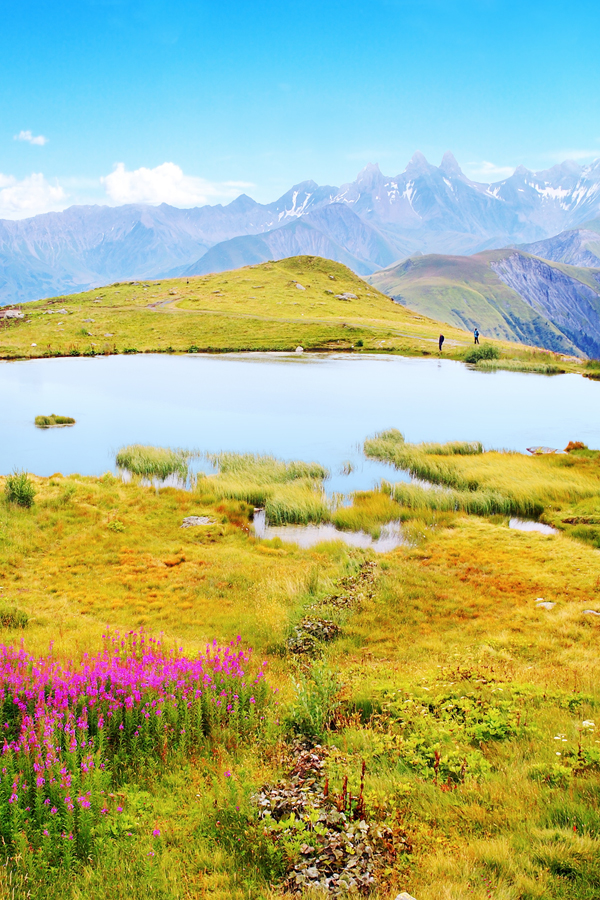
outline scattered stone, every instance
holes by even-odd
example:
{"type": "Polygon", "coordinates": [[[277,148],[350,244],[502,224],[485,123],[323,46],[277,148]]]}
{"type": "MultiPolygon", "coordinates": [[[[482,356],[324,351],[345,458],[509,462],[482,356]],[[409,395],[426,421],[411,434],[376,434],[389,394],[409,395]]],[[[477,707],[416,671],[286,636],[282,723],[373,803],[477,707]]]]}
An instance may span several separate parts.
{"type": "Polygon", "coordinates": [[[306,288],[302,285],[300,283],[296,282],[296,288],[300,290],[306,290],[306,288]]]}
{"type": "Polygon", "coordinates": [[[32,342],[31,347],[37,347],[37,344],[35,343],[33,343],[32,342]]]}
{"type": "Polygon", "coordinates": [[[402,892],[394,899],[397,900],[415,900],[415,898],[410,895],[406,892],[402,892]]]}
{"type": "Polygon", "coordinates": [[[114,336],[114,333],[106,333],[105,332],[104,337],[110,337],[114,336]]]}
{"type": "Polygon", "coordinates": [[[0,313],[0,318],[4,318],[8,319],[11,318],[16,319],[20,319],[24,318],[24,314],[18,310],[9,309],[0,313]]]}
{"type": "MultiPolygon", "coordinates": [[[[349,893],[364,895],[369,894],[375,884],[375,872],[390,865],[397,852],[411,852],[411,847],[405,833],[364,820],[363,806],[343,790],[339,797],[329,794],[328,782],[322,783],[322,772],[327,751],[320,745],[309,747],[298,745],[292,749],[294,764],[287,780],[270,787],[264,787],[254,799],[259,809],[260,818],[268,825],[270,820],[279,823],[294,813],[296,821],[309,821],[310,814],[318,813],[317,829],[306,833],[306,841],[300,846],[300,859],[288,869],[284,886],[292,896],[301,897],[306,888],[313,888],[335,897],[349,893]]],[[[289,828],[290,837],[295,833],[293,823],[289,828]]]]}
{"type": "Polygon", "coordinates": [[[356,294],[348,292],[346,292],[336,295],[335,295],[337,299],[345,301],[349,301],[351,300],[358,299],[356,294]]]}
{"type": "Polygon", "coordinates": [[[184,518],[181,528],[193,527],[212,524],[215,524],[215,520],[208,516],[191,516],[184,518]]]}
{"type": "Polygon", "coordinates": [[[301,346],[297,346],[295,350],[295,353],[300,354],[304,352],[303,347],[301,346]]]}
{"type": "Polygon", "coordinates": [[[550,610],[554,608],[556,604],[554,602],[541,600],[536,600],[536,608],[538,609],[542,608],[548,610],[550,610]]]}
{"type": "Polygon", "coordinates": [[[583,614],[586,615],[600,616],[600,611],[589,609],[583,610],[583,614]]]}
{"type": "Polygon", "coordinates": [[[356,574],[339,579],[336,585],[337,589],[318,603],[308,608],[313,613],[305,616],[294,629],[286,644],[288,652],[298,655],[317,656],[321,653],[322,644],[335,639],[341,631],[340,625],[318,614],[327,609],[345,610],[358,607],[365,599],[373,597],[375,589],[375,578],[376,564],[371,561],[365,561],[356,574]]]}

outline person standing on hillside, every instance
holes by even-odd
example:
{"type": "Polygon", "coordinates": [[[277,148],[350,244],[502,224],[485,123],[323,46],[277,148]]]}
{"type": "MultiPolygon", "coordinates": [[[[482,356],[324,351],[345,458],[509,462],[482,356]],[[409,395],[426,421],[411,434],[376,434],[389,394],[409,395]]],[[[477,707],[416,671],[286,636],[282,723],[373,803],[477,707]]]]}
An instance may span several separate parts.
{"type": "Polygon", "coordinates": [[[479,345],[479,332],[477,328],[477,326],[474,330],[474,344],[479,345]]]}
{"type": "Polygon", "coordinates": [[[440,334],[439,339],[439,352],[442,352],[442,349],[445,338],[443,334],[440,334]]]}

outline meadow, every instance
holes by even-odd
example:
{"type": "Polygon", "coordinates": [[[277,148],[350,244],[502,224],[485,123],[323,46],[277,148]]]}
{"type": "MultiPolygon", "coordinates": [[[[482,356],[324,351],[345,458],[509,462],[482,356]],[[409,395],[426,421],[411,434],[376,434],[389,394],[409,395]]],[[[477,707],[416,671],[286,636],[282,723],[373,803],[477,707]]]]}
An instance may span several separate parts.
{"type": "MultiPolygon", "coordinates": [[[[261,351],[294,351],[299,345],[308,351],[397,352],[406,355],[438,355],[438,334],[445,334],[443,357],[462,360],[473,346],[471,333],[414,312],[397,303],[339,263],[317,257],[302,256],[212,275],[115,284],[77,294],[23,304],[25,319],[7,319],[0,321],[0,359],[23,359],[62,356],[90,356],[110,354],[261,351]]],[[[510,368],[525,371],[581,371],[581,361],[506,341],[491,340],[497,356],[496,369],[508,359],[510,368]]]]}
{"type": "Polygon", "coordinates": [[[22,473],[0,480],[0,672],[4,747],[0,794],[2,842],[0,897],[73,898],[272,898],[362,895],[391,900],[404,889],[418,900],[596,898],[600,891],[600,753],[597,643],[600,613],[600,558],[589,520],[600,515],[599,455],[582,447],[557,458],[483,452],[477,443],[409,445],[394,430],[372,438],[366,450],[419,469],[440,487],[401,484],[355,495],[350,507],[322,495],[323,470],[319,465],[224,453],[214,460],[219,474],[199,479],[192,491],[143,485],[169,453],[144,451],[145,469],[126,483],[112,475],[39,478],[22,473]],[[383,556],[331,542],[309,550],[253,538],[252,511],[258,493],[287,509],[285,521],[334,520],[339,527],[376,530],[383,521],[401,519],[408,543],[383,556]],[[507,511],[465,509],[455,498],[487,492],[536,508],[562,532],[551,536],[508,529],[507,511]],[[202,524],[182,529],[187,516],[197,516],[202,524]],[[451,491],[455,502],[434,502],[451,491]]]}

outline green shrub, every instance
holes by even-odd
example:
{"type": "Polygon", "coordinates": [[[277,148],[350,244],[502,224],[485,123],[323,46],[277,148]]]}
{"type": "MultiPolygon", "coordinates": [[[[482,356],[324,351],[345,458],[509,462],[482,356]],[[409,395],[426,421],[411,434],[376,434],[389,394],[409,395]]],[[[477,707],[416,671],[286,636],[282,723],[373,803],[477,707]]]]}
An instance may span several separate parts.
{"type": "Polygon", "coordinates": [[[481,360],[490,360],[499,359],[500,355],[500,352],[498,348],[492,345],[483,345],[481,346],[475,346],[465,354],[464,361],[471,364],[476,364],[481,360]]]}
{"type": "Polygon", "coordinates": [[[14,503],[25,508],[29,508],[33,505],[36,492],[33,483],[24,471],[16,471],[6,477],[5,486],[5,495],[7,502],[14,503]]]}
{"type": "Polygon", "coordinates": [[[28,624],[29,618],[26,612],[16,607],[3,604],[0,604],[0,627],[7,628],[25,628],[28,624]]]}

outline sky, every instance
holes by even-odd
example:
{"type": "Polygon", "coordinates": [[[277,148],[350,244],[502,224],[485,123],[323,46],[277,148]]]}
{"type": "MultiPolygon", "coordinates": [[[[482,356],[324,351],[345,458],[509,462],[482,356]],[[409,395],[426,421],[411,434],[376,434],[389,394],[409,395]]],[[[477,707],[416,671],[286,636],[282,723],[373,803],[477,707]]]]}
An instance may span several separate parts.
{"type": "Polygon", "coordinates": [[[600,55],[597,49],[600,14],[598,1],[565,4],[552,0],[265,0],[190,0],[23,0],[3,7],[0,65],[0,218],[20,218],[80,203],[166,202],[181,207],[228,202],[243,191],[262,203],[272,201],[298,182],[310,179],[335,186],[352,180],[368,162],[378,163],[385,175],[399,174],[417,149],[437,166],[444,152],[451,149],[469,178],[491,182],[507,177],[519,163],[538,171],[570,157],[584,164],[600,156],[600,55]]]}

